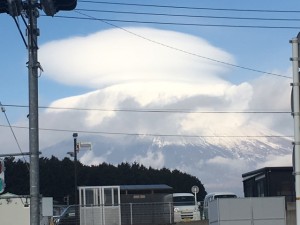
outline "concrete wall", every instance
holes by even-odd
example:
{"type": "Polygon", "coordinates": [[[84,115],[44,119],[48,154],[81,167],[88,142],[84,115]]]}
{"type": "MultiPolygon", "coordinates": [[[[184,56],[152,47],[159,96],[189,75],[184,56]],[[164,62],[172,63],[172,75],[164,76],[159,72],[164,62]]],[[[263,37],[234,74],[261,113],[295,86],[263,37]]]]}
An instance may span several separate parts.
{"type": "Polygon", "coordinates": [[[213,201],[209,203],[209,224],[212,225],[277,225],[286,225],[286,216],[285,197],[256,197],[254,198],[218,199],[213,201]]]}

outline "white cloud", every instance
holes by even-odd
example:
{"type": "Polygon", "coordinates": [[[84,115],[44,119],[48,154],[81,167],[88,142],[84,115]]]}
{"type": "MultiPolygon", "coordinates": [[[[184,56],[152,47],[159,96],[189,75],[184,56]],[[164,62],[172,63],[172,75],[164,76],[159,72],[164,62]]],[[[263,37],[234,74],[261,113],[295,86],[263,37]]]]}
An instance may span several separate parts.
{"type": "MultiPolygon", "coordinates": [[[[292,133],[292,116],[284,114],[269,114],[211,113],[203,114],[193,113],[189,114],[159,113],[129,113],[110,111],[110,109],[189,109],[193,111],[266,111],[288,110],[290,88],[288,79],[271,76],[263,76],[255,80],[234,85],[221,76],[229,70],[226,66],[190,55],[144,39],[117,29],[111,29],[86,36],[54,41],[41,46],[40,57],[47,77],[68,85],[74,85],[93,88],[92,92],[55,101],[50,106],[57,107],[104,109],[103,111],[95,110],[85,111],[59,110],[48,110],[41,118],[41,124],[46,127],[52,127],[110,132],[174,134],[203,135],[264,135],[281,134],[288,135],[292,133]]],[[[222,61],[234,63],[233,56],[218,48],[201,38],[177,32],[146,28],[125,28],[160,43],[164,43],[182,50],[222,61]]],[[[217,143],[222,147],[222,140],[217,143]]],[[[227,140],[226,143],[236,144],[227,140]]],[[[212,141],[216,144],[216,140],[208,139],[212,141]]]]}
{"type": "Polygon", "coordinates": [[[76,85],[97,88],[107,85],[128,82],[148,82],[152,81],[197,82],[202,83],[206,81],[213,83],[213,81],[224,82],[215,75],[220,74],[227,70],[223,65],[201,58],[196,57],[173,49],[157,43],[164,43],[169,46],[173,46],[184,51],[202,55],[206,57],[222,60],[227,62],[234,63],[231,55],[213,46],[206,41],[198,37],[172,31],[161,30],[146,28],[125,28],[132,32],[147,37],[148,40],[141,38],[118,29],[112,29],[100,32],[83,37],[76,37],[58,41],[54,41],[41,46],[40,51],[40,60],[43,65],[46,76],[59,82],[69,85],[76,85]]]}
{"type": "Polygon", "coordinates": [[[275,167],[288,166],[292,166],[292,155],[290,154],[288,155],[271,155],[266,158],[266,161],[257,165],[257,168],[270,167],[275,167]]]}
{"type": "Polygon", "coordinates": [[[107,158],[104,156],[95,156],[93,151],[89,151],[86,153],[81,157],[80,158],[80,162],[86,165],[98,165],[104,162],[107,162],[107,158]]]}
{"type": "Polygon", "coordinates": [[[244,160],[242,159],[232,159],[219,156],[218,156],[208,160],[207,163],[208,165],[213,166],[217,168],[226,168],[226,171],[230,170],[235,171],[239,171],[239,173],[248,169],[248,167],[244,160]]]}
{"type": "MultiPolygon", "coordinates": [[[[291,112],[291,89],[290,84],[292,80],[284,78],[277,78],[273,76],[263,76],[252,81],[251,84],[253,88],[253,95],[251,100],[249,103],[249,109],[253,111],[260,111],[279,112],[271,114],[269,113],[252,115],[252,120],[262,123],[266,126],[273,130],[286,135],[290,135],[293,134],[293,120],[292,116],[288,113],[278,113],[281,112],[291,112]]],[[[282,74],[289,76],[289,71],[281,73],[277,71],[277,73],[282,74]]]]}
{"type": "Polygon", "coordinates": [[[149,150],[146,154],[145,156],[139,155],[137,155],[131,159],[132,164],[134,162],[135,162],[139,163],[147,167],[151,167],[157,169],[163,168],[164,166],[165,161],[164,156],[162,153],[163,152],[153,152],[149,150]]]}

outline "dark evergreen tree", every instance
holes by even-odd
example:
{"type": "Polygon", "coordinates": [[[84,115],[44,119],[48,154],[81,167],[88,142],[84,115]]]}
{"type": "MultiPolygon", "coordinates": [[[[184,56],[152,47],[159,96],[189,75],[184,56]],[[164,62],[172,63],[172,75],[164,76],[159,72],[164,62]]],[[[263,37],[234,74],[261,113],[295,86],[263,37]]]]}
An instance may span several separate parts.
{"type": "MultiPolygon", "coordinates": [[[[191,192],[191,187],[195,185],[199,187],[198,199],[199,201],[204,199],[206,192],[203,185],[199,179],[195,177],[177,170],[172,171],[166,168],[158,169],[148,168],[136,162],[132,164],[126,163],[122,163],[117,166],[105,163],[97,165],[89,166],[84,165],[78,162],[77,167],[77,186],[94,186],[117,185],[159,184],[166,184],[172,187],[175,192],[191,192]]],[[[49,196],[62,203],[65,197],[69,197],[71,205],[74,200],[74,162],[68,158],[61,160],[53,156],[50,158],[40,158],[40,193],[44,196],[49,196]]],[[[5,192],[22,195],[29,195],[29,165],[27,162],[20,160],[16,160],[12,157],[5,159],[6,171],[5,170],[6,187],[5,192]]]]}

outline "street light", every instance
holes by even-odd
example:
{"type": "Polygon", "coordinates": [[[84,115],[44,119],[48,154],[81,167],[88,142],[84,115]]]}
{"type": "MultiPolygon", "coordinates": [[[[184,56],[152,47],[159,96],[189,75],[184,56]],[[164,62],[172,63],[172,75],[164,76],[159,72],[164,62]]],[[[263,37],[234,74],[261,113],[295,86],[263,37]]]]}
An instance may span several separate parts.
{"type": "Polygon", "coordinates": [[[92,144],[89,142],[77,142],[78,133],[73,133],[74,144],[73,151],[74,152],[66,152],[72,157],[74,157],[74,205],[76,205],[78,204],[77,191],[77,160],[77,153],[78,153],[80,149],[85,148],[89,150],[92,150],[92,144]]]}
{"type": "Polygon", "coordinates": [[[78,133],[73,133],[74,143],[74,156],[73,154],[74,158],[74,195],[75,193],[74,198],[74,204],[77,205],[77,141],[78,133]]]}

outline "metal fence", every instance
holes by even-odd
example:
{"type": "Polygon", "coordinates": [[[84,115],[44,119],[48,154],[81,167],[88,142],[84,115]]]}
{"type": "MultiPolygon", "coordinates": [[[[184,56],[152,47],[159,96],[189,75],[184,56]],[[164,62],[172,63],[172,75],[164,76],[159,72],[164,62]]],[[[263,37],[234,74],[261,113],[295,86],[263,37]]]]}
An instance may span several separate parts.
{"type": "Polygon", "coordinates": [[[174,223],[173,204],[171,203],[125,203],[127,204],[113,205],[86,205],[77,207],[73,206],[69,206],[61,217],[57,220],[56,225],[166,225],[174,223]]]}
{"type": "Polygon", "coordinates": [[[174,222],[173,205],[172,203],[130,203],[126,204],[121,204],[121,224],[124,225],[142,225],[167,224],[171,224],[174,222]]]}

